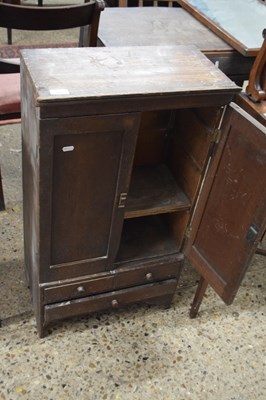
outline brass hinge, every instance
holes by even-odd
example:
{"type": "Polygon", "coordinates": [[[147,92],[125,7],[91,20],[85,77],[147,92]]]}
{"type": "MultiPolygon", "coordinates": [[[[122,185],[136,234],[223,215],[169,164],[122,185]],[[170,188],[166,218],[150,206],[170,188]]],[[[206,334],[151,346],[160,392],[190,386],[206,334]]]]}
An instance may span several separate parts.
{"type": "Polygon", "coordinates": [[[119,199],[118,208],[125,208],[125,205],[127,197],[127,193],[121,193],[119,199]]]}
{"type": "Polygon", "coordinates": [[[220,128],[216,128],[213,132],[212,136],[212,140],[209,155],[210,157],[214,157],[213,156],[216,151],[218,145],[221,139],[222,132],[220,128]]]}
{"type": "Polygon", "coordinates": [[[212,141],[217,144],[220,142],[221,136],[221,130],[222,129],[218,128],[214,130],[213,135],[212,141]]]}
{"type": "Polygon", "coordinates": [[[186,230],[185,236],[189,239],[191,234],[192,229],[190,225],[186,230]]]}

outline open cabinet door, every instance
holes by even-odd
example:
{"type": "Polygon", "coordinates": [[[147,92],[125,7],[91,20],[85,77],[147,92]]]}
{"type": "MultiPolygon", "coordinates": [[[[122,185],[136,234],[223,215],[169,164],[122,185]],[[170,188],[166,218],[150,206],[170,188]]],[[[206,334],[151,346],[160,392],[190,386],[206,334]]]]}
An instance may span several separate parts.
{"type": "Polygon", "coordinates": [[[226,303],[230,304],[234,298],[265,228],[266,222],[266,128],[234,103],[227,107],[221,129],[221,140],[216,149],[216,153],[211,160],[208,172],[200,194],[199,200],[192,219],[190,229],[191,233],[185,249],[185,254],[191,263],[201,275],[201,289],[198,289],[198,295],[202,297],[208,283],[226,303]]]}

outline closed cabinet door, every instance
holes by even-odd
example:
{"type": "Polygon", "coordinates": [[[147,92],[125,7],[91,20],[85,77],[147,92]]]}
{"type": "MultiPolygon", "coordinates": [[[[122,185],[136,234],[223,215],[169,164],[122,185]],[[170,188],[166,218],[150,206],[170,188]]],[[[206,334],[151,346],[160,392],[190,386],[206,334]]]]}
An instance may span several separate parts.
{"type": "Polygon", "coordinates": [[[108,270],[112,264],[117,251],[123,222],[125,201],[128,189],[139,122],[138,114],[82,117],[40,121],[40,130],[41,134],[39,154],[40,160],[40,266],[40,281],[45,282],[78,277],[108,270]]]}
{"type": "Polygon", "coordinates": [[[187,256],[203,278],[209,283],[226,303],[230,304],[233,300],[253,254],[265,229],[266,223],[266,127],[259,123],[236,105],[232,103],[226,111],[222,126],[222,139],[217,148],[216,154],[211,163],[191,226],[192,232],[186,250],[187,256]]]}

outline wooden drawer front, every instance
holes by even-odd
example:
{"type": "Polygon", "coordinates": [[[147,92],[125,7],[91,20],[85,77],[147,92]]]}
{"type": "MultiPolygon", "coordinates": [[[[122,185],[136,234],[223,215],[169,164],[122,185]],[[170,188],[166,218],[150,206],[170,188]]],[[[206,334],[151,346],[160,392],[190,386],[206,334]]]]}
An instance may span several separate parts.
{"type": "Polygon", "coordinates": [[[69,301],[48,305],[44,307],[44,324],[47,325],[52,322],[71,317],[84,315],[88,313],[114,308],[126,306],[138,302],[149,302],[149,300],[173,295],[177,285],[177,279],[171,279],[160,282],[111,292],[93,296],[85,297],[69,301]]]}
{"type": "Polygon", "coordinates": [[[178,281],[180,274],[183,261],[183,255],[178,255],[166,261],[162,259],[161,261],[154,261],[143,264],[143,260],[140,266],[139,263],[134,263],[136,264],[124,267],[121,266],[115,270],[115,274],[114,281],[115,289],[124,288],[132,286],[141,285],[164,280],[174,278],[178,281]]]}
{"type": "Polygon", "coordinates": [[[112,291],[114,282],[114,277],[110,275],[111,276],[107,276],[95,279],[88,280],[64,285],[47,288],[44,289],[44,304],[54,303],[59,301],[63,301],[69,299],[73,299],[87,296],[98,293],[107,292],[112,291]]]}

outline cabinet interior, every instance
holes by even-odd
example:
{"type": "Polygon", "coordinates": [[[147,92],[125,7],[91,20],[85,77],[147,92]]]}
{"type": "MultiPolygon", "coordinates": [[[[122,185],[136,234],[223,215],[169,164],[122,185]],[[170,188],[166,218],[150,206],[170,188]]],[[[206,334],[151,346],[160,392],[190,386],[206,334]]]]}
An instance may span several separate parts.
{"type": "Polygon", "coordinates": [[[142,113],[131,178],[125,213],[125,217],[120,246],[117,257],[118,263],[130,260],[139,260],[149,257],[157,257],[166,256],[180,251],[190,217],[200,186],[213,140],[213,133],[216,127],[221,110],[217,108],[211,108],[151,111],[142,113]]]}

